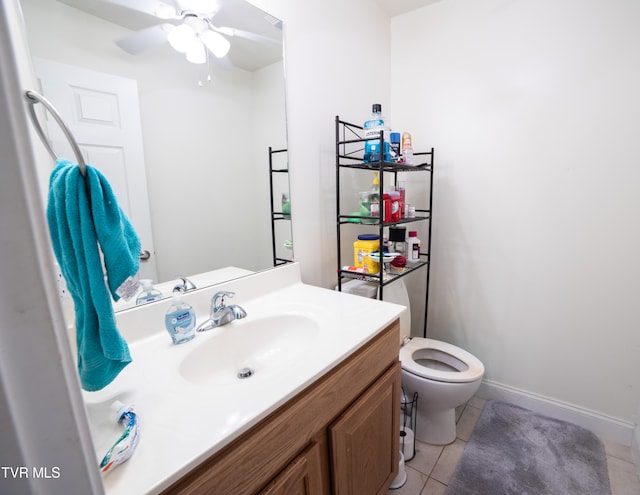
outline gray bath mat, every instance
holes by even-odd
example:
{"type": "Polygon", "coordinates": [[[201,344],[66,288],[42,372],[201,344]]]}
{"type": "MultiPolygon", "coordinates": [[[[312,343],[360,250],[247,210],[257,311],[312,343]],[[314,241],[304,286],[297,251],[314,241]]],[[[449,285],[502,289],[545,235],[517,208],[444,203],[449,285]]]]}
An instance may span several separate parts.
{"type": "Polygon", "coordinates": [[[602,443],[592,432],[573,424],[540,415],[526,409],[499,401],[488,401],[448,485],[445,495],[611,495],[606,457],[602,443]]]}

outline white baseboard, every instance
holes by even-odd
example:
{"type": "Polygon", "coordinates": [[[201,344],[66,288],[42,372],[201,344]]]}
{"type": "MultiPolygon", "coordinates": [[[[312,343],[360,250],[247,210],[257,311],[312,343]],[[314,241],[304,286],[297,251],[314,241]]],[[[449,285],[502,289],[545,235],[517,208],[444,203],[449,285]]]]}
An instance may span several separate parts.
{"type": "Polygon", "coordinates": [[[579,425],[593,432],[598,436],[626,446],[631,446],[635,456],[636,466],[640,466],[640,427],[636,427],[634,432],[634,424],[543,396],[538,395],[519,389],[484,379],[476,395],[481,398],[499,400],[521,406],[538,413],[579,425]]]}
{"type": "Polygon", "coordinates": [[[631,446],[632,454],[638,475],[640,478],[640,425],[637,425],[634,430],[632,443],[631,446]]]}

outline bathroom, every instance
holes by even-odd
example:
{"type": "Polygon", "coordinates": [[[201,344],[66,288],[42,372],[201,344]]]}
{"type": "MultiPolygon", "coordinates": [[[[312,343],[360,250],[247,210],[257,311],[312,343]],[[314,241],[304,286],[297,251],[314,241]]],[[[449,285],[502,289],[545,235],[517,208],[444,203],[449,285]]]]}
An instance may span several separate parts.
{"type": "MultiPolygon", "coordinates": [[[[634,301],[638,292],[640,233],[634,226],[640,200],[632,189],[639,179],[637,147],[631,145],[639,130],[640,99],[637,95],[640,71],[635,63],[640,34],[636,30],[640,9],[634,1],[491,1],[443,0],[397,16],[372,0],[328,1],[314,3],[265,0],[253,3],[285,21],[287,118],[295,250],[304,282],[322,287],[335,286],[333,120],[336,114],[354,120],[364,120],[373,101],[380,101],[390,122],[412,130],[415,146],[435,146],[438,166],[435,180],[433,258],[429,316],[429,335],[461,346],[480,358],[488,369],[480,392],[487,396],[523,401],[527,407],[546,407],[593,420],[592,429],[638,447],[640,403],[640,335],[636,325],[640,311],[634,301]]],[[[51,335],[21,342],[19,332],[4,331],[3,349],[25,361],[52,362],[47,381],[26,372],[7,381],[3,362],[3,417],[8,401],[20,408],[35,438],[19,437],[26,453],[41,446],[42,465],[61,451],[42,441],[53,423],[83,441],[72,420],[75,415],[56,360],[51,335]]],[[[29,325],[48,327],[57,313],[45,306],[29,307],[32,292],[49,286],[33,260],[43,254],[32,247],[33,232],[24,227],[34,222],[27,197],[20,194],[18,178],[3,169],[2,194],[2,231],[14,233],[11,240],[27,246],[9,260],[2,249],[2,303],[6,329],[23,327],[25,306],[31,311],[29,325]],[[9,211],[7,204],[24,205],[9,211]]],[[[4,121],[1,136],[6,163],[17,163],[11,147],[9,121],[4,121]]],[[[22,105],[7,98],[8,89],[3,79],[3,109],[22,105]]]]}

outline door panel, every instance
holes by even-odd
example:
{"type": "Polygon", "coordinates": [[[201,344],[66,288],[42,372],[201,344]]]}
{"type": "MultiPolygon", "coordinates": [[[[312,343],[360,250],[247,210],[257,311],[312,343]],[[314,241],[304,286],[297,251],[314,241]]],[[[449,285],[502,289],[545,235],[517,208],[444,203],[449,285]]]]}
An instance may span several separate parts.
{"type": "Polygon", "coordinates": [[[318,443],[315,443],[301,454],[280,473],[259,495],[322,495],[323,491],[322,472],[320,450],[318,443]]]}
{"type": "Polygon", "coordinates": [[[368,495],[385,494],[398,472],[399,448],[400,389],[401,385],[400,363],[396,363],[330,427],[332,464],[334,495],[368,495]]]}
{"type": "MultiPolygon", "coordinates": [[[[149,278],[157,282],[157,276],[153,244],[142,137],[137,85],[135,80],[89,70],[61,63],[35,58],[34,64],[43,95],[54,105],[78,142],[84,158],[88,164],[100,170],[110,183],[122,209],[131,221],[142,242],[142,249],[152,253],[151,258],[140,265],[140,278],[149,278]]],[[[47,113],[48,123],[47,128],[52,146],[59,156],[75,161],[73,152],[63,133],[55,121],[47,113]]]]}

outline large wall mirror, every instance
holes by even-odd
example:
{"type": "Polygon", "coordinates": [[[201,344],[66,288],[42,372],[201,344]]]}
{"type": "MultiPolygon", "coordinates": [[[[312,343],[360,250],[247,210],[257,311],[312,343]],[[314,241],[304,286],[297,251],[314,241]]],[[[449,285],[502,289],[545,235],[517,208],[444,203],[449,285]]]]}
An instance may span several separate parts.
{"type": "MultiPolygon", "coordinates": [[[[168,34],[178,25],[201,22],[183,17],[166,19],[162,12],[141,12],[125,7],[130,3],[117,0],[21,0],[29,45],[42,93],[54,104],[76,136],[88,164],[100,169],[113,185],[122,207],[129,215],[152,258],[141,264],[141,278],[151,278],[157,283],[176,281],[176,275],[191,276],[230,267],[229,277],[273,267],[269,148],[286,149],[286,134],[282,26],[279,21],[243,0],[220,0],[220,10],[202,25],[230,41],[230,52],[220,60],[206,49],[204,63],[192,63],[168,42],[168,34]],[[127,136],[118,136],[115,127],[127,136]]],[[[284,259],[292,258],[290,221],[276,222],[276,257],[284,259]]],[[[273,197],[277,207],[289,189],[288,174],[273,174],[273,197]]],[[[55,125],[46,126],[57,154],[72,157],[64,142],[57,142],[55,125]]],[[[187,1],[167,2],[170,16],[185,12],[187,1]]],[[[274,168],[287,168],[286,152],[274,156],[274,168]]],[[[41,167],[44,185],[53,164],[49,161],[47,171],[41,167]]],[[[140,5],[163,4],[142,1],[140,5]]]]}

